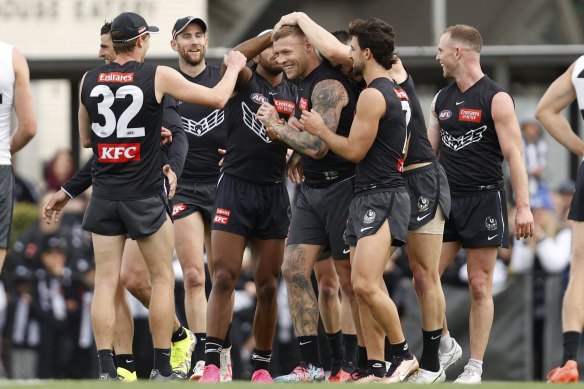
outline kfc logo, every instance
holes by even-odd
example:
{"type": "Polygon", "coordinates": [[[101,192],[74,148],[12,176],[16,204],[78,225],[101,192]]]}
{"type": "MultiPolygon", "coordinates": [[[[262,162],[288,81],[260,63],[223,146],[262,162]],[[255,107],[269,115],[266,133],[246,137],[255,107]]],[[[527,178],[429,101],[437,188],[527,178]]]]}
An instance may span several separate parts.
{"type": "Polygon", "coordinates": [[[459,121],[472,122],[479,123],[481,122],[482,114],[482,110],[479,110],[462,108],[459,111],[459,121]]]}
{"type": "Polygon", "coordinates": [[[98,161],[104,163],[123,163],[133,161],[140,161],[140,143],[133,143],[131,144],[98,144],[98,161]]]}
{"type": "Polygon", "coordinates": [[[302,97],[299,102],[298,105],[298,109],[299,107],[300,111],[308,110],[308,100],[306,98],[302,97]]]}
{"type": "Polygon", "coordinates": [[[228,223],[228,219],[230,218],[223,216],[219,215],[215,215],[214,222],[215,223],[226,225],[228,223]]]}
{"type": "Polygon", "coordinates": [[[186,210],[187,208],[185,204],[183,203],[179,203],[173,206],[172,216],[176,216],[180,214],[186,210]]]}

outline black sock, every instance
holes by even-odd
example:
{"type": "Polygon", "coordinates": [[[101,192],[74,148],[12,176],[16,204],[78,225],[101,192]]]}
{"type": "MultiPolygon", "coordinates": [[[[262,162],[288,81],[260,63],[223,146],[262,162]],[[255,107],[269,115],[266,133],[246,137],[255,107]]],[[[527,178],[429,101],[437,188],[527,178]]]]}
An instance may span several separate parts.
{"type": "Polygon", "coordinates": [[[301,357],[304,362],[310,363],[318,367],[321,367],[319,352],[318,342],[318,336],[299,336],[298,339],[301,357]]]}
{"type": "Polygon", "coordinates": [[[223,343],[223,348],[226,349],[231,347],[232,345],[231,336],[231,332],[232,324],[230,323],[226,334],[225,339],[223,343]]]}
{"type": "Polygon", "coordinates": [[[196,341],[195,349],[193,355],[193,360],[195,364],[198,361],[206,359],[205,358],[205,340],[206,334],[204,333],[195,333],[196,341]]]}
{"type": "Polygon", "coordinates": [[[252,359],[253,368],[254,372],[263,369],[269,371],[269,368],[272,354],[272,350],[266,350],[264,351],[254,348],[251,359],[252,359]]]}
{"type": "Polygon", "coordinates": [[[568,360],[572,360],[577,361],[578,350],[581,337],[581,332],[571,331],[569,332],[563,332],[563,358],[562,365],[563,367],[568,360]]]}
{"type": "Polygon", "coordinates": [[[157,369],[161,375],[166,377],[171,376],[172,372],[170,364],[170,353],[171,355],[170,349],[164,349],[154,348],[154,369],[157,369]]]}
{"type": "Polygon", "coordinates": [[[406,359],[410,359],[411,354],[409,350],[409,347],[406,341],[404,339],[404,342],[396,344],[392,344],[391,346],[391,350],[394,357],[400,357],[406,359]]]}
{"type": "Polygon", "coordinates": [[[172,334],[171,342],[175,343],[176,342],[183,340],[187,338],[187,332],[183,326],[180,326],[179,329],[172,334]]]}
{"type": "Polygon", "coordinates": [[[220,366],[220,355],[222,348],[223,340],[217,338],[211,337],[207,337],[205,344],[205,365],[214,365],[219,368],[220,366]]]}
{"type": "Polygon", "coordinates": [[[342,331],[338,331],[337,333],[329,334],[327,333],[326,335],[330,345],[331,351],[331,358],[338,360],[343,360],[344,356],[343,335],[342,331]]]}
{"type": "Polygon", "coordinates": [[[385,337],[384,353],[384,357],[385,361],[391,361],[393,356],[392,347],[388,337],[385,337]]]}
{"type": "Polygon", "coordinates": [[[386,373],[386,366],[385,361],[371,360],[369,360],[367,364],[367,371],[377,377],[384,377],[386,373]]]}
{"type": "Polygon", "coordinates": [[[123,368],[131,372],[135,372],[135,367],[134,358],[132,354],[117,354],[115,357],[116,366],[122,368],[123,368]]]}
{"type": "Polygon", "coordinates": [[[357,350],[358,352],[357,343],[357,335],[351,335],[343,334],[344,353],[345,353],[344,357],[345,361],[355,364],[357,363],[357,350]]]}
{"type": "Polygon", "coordinates": [[[368,359],[366,347],[358,346],[358,353],[357,366],[358,368],[367,369],[367,363],[368,359]]]}
{"type": "Polygon", "coordinates": [[[113,351],[109,349],[104,349],[102,350],[98,350],[99,373],[100,375],[104,374],[108,374],[112,378],[117,377],[117,372],[114,363],[113,355],[113,351]]]}
{"type": "Polygon", "coordinates": [[[432,331],[423,331],[423,350],[422,355],[420,361],[420,367],[426,370],[433,372],[439,371],[440,367],[438,352],[441,338],[442,328],[432,331]]]}

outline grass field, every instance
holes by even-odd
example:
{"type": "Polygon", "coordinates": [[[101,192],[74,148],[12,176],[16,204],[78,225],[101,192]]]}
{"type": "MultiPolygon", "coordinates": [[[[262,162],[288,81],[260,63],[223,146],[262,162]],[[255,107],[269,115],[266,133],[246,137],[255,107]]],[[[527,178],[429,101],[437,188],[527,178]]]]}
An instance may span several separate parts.
{"type": "MultiPolygon", "coordinates": [[[[211,384],[197,384],[190,382],[153,382],[151,383],[146,380],[141,380],[136,384],[126,384],[119,382],[100,382],[97,380],[36,380],[34,381],[0,380],[0,388],[4,388],[71,389],[94,389],[119,388],[125,385],[139,385],[140,388],[144,387],[191,388],[198,386],[211,387],[211,384]]],[[[295,389],[349,388],[350,387],[355,387],[354,384],[277,384],[267,385],[253,384],[243,381],[236,381],[229,384],[214,384],[214,386],[228,387],[246,389],[269,388],[273,388],[285,386],[295,389]]],[[[550,386],[541,382],[512,382],[486,381],[478,387],[481,389],[504,389],[508,388],[515,389],[550,388],[550,386]]],[[[449,382],[437,385],[442,389],[461,389],[461,386],[449,382]]],[[[393,384],[391,388],[412,388],[412,384],[393,384]]],[[[584,389],[584,383],[580,383],[566,386],[571,389],[584,389]]],[[[383,384],[370,384],[375,386],[379,386],[383,384]]]]}

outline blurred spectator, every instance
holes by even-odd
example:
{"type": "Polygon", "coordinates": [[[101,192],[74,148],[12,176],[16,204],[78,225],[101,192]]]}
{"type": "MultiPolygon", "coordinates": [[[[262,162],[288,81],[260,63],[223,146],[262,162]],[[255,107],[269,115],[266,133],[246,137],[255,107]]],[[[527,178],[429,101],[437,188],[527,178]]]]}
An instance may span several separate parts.
{"type": "Polygon", "coordinates": [[[550,197],[549,191],[544,179],[544,175],[547,164],[547,158],[548,146],[543,136],[541,128],[536,121],[527,121],[522,124],[521,128],[524,152],[525,163],[528,176],[529,191],[531,202],[536,197],[550,197]]]}
{"type": "Polygon", "coordinates": [[[46,185],[46,190],[51,191],[58,191],[64,183],[68,181],[74,175],[74,164],[72,155],[69,150],[58,150],[48,164],[45,173],[46,185]]]}

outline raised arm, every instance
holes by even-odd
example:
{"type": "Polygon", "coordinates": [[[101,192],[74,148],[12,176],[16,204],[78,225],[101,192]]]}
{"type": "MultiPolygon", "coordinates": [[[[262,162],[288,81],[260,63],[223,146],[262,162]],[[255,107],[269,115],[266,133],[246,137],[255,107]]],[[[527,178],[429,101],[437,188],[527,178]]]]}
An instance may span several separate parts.
{"type": "Polygon", "coordinates": [[[13,105],[18,121],[18,125],[11,138],[10,145],[11,154],[13,154],[21,149],[33,138],[36,133],[37,127],[36,119],[33,104],[30,82],[30,76],[28,64],[25,58],[18,49],[13,48],[13,55],[12,59],[15,76],[14,89],[14,96],[13,105]]]}
{"type": "Polygon", "coordinates": [[[431,105],[428,125],[427,128],[427,134],[433,150],[436,155],[439,155],[440,149],[441,140],[440,135],[440,129],[438,117],[435,111],[435,107],[436,101],[438,94],[436,94],[433,99],[431,105]]]}
{"type": "Polygon", "coordinates": [[[194,104],[198,104],[220,109],[224,107],[233,92],[239,71],[246,65],[246,59],[240,52],[232,51],[224,56],[224,61],[227,67],[227,69],[220,82],[214,88],[208,88],[195,83],[190,82],[174,69],[166,66],[157,66],[155,85],[156,94],[158,101],[162,100],[163,95],[169,95],[180,101],[194,104]]]}
{"type": "Polygon", "coordinates": [[[527,174],[524,162],[520,128],[516,116],[512,99],[508,93],[500,92],[493,97],[491,112],[500,146],[502,152],[510,167],[511,179],[516,201],[517,211],[515,226],[515,234],[516,238],[532,236],[534,231],[533,217],[531,213],[529,199],[527,174]]]}
{"type": "MultiPolygon", "coordinates": [[[[242,53],[248,61],[254,58],[271,45],[272,30],[268,30],[260,35],[245,41],[239,44],[233,49],[242,53]]],[[[245,84],[251,79],[252,71],[249,67],[245,66],[240,72],[236,84],[238,85],[245,84]]],[[[223,62],[221,69],[222,76],[228,68],[223,62]]]]}
{"type": "Polygon", "coordinates": [[[319,25],[303,12],[293,12],[293,13],[283,16],[273,29],[276,30],[285,25],[298,25],[311,43],[320,53],[324,57],[328,59],[334,66],[339,65],[348,66],[352,67],[353,63],[350,57],[350,46],[341,42],[325,29],[319,25]]]}
{"type": "Polygon", "coordinates": [[[574,64],[572,64],[565,73],[564,73],[553,82],[547,90],[539,102],[536,111],[536,117],[550,134],[555,139],[565,147],[581,157],[584,156],[584,142],[572,129],[569,123],[561,112],[568,107],[576,98],[576,93],[571,80],[571,75],[574,68],[574,64]]]}
{"type": "Polygon", "coordinates": [[[313,110],[311,112],[303,111],[302,120],[304,124],[304,130],[313,134],[323,140],[334,153],[352,162],[357,163],[361,161],[366,155],[370,149],[376,137],[378,131],[379,121],[385,113],[386,109],[385,99],[379,90],[370,88],[364,90],[361,94],[357,103],[356,114],[353,120],[350,132],[348,137],[341,136],[330,130],[326,125],[320,115],[313,110]]]}

